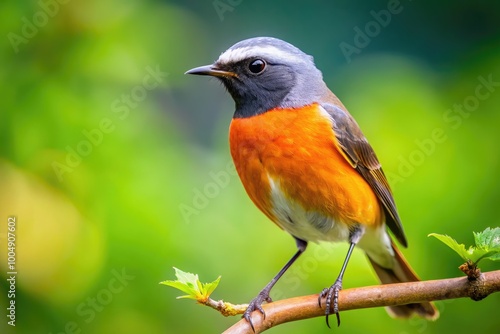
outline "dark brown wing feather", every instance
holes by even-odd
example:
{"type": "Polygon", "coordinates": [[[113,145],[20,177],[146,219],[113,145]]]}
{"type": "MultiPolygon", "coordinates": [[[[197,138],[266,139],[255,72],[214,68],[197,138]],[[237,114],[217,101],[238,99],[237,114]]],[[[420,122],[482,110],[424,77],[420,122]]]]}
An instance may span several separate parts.
{"type": "Polygon", "coordinates": [[[333,103],[325,103],[321,105],[332,117],[334,122],[333,126],[336,137],[339,143],[351,165],[359,172],[372,188],[380,201],[383,205],[386,215],[386,223],[397,239],[404,247],[407,247],[407,241],[404,232],[396,207],[391,190],[380,164],[373,150],[354,119],[342,106],[340,108],[337,104],[342,105],[335,96],[333,103]]]}

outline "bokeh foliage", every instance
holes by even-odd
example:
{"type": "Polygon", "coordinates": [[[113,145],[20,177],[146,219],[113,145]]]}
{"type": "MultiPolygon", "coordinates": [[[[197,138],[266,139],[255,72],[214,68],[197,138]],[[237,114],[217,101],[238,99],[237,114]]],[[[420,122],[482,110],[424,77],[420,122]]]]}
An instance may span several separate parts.
{"type": "MultiPolygon", "coordinates": [[[[105,1],[89,0],[51,1],[53,14],[25,41],[14,47],[8,34],[23,35],[23,26],[43,9],[39,1],[5,1],[0,4],[0,92],[0,228],[2,248],[0,255],[0,309],[5,310],[7,303],[5,228],[9,214],[18,217],[17,325],[15,329],[0,321],[0,333],[68,333],[76,327],[83,333],[181,333],[220,332],[236,320],[176,298],[177,292],[157,283],[173,277],[173,266],[198,274],[204,282],[223,276],[213,298],[239,303],[248,302],[295,251],[292,239],[274,226],[251,204],[231,166],[227,141],[227,129],[234,105],[217,81],[183,76],[187,69],[212,62],[222,51],[240,39],[261,35],[281,37],[313,55],[327,82],[359,122],[389,174],[410,246],[404,253],[422,278],[433,279],[460,275],[456,255],[426,235],[433,232],[451,235],[467,244],[472,242],[471,232],[500,225],[499,189],[500,85],[480,89],[487,97],[478,99],[477,89],[485,80],[500,81],[500,4],[491,1],[430,3],[401,1],[398,13],[356,53],[347,58],[340,48],[341,43],[355,44],[356,26],[362,31],[374,18],[372,11],[386,10],[392,1],[331,2],[249,1],[105,1]],[[156,68],[163,73],[154,88],[146,88],[144,82],[156,68]],[[53,162],[68,166],[67,159],[74,165],[58,175],[53,162]],[[460,114],[454,105],[478,101],[460,114]],[[85,146],[86,134],[93,134],[94,144],[85,146]],[[67,158],[79,149],[85,156],[67,158]]],[[[465,332],[498,333],[500,296],[496,294],[479,303],[463,300],[436,303],[442,314],[437,322],[393,320],[381,309],[344,312],[338,333],[422,333],[465,332]]],[[[345,245],[313,245],[276,287],[275,298],[315,293],[334,281],[345,253],[345,245]]],[[[345,277],[345,288],[377,283],[361,252],[356,252],[345,277]]],[[[329,333],[321,318],[274,328],[273,333],[329,333]]],[[[484,263],[484,269],[493,269],[495,265],[484,263]]]]}

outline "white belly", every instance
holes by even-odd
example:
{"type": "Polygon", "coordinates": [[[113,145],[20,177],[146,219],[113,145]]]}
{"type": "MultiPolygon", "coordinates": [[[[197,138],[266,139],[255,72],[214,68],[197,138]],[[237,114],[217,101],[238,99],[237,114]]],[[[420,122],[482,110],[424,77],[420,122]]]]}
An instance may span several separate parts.
{"type": "MultiPolygon", "coordinates": [[[[301,205],[286,197],[278,182],[269,177],[271,188],[271,198],[274,210],[273,213],[278,220],[276,223],[289,233],[296,237],[306,241],[316,242],[323,241],[328,241],[332,242],[343,241],[349,242],[349,236],[350,232],[346,224],[339,222],[318,212],[310,211],[306,211],[301,205]]],[[[366,252],[370,257],[373,260],[384,268],[394,268],[394,252],[391,244],[391,240],[385,229],[385,224],[374,229],[368,228],[364,230],[364,234],[359,241],[358,246],[366,252]]]]}
{"type": "Polygon", "coordinates": [[[269,176],[269,180],[271,187],[271,199],[273,206],[273,213],[278,220],[276,223],[289,233],[296,237],[306,241],[318,242],[321,241],[348,241],[349,237],[349,230],[346,224],[336,221],[332,218],[315,211],[306,211],[301,205],[286,197],[279,183],[269,176]]]}

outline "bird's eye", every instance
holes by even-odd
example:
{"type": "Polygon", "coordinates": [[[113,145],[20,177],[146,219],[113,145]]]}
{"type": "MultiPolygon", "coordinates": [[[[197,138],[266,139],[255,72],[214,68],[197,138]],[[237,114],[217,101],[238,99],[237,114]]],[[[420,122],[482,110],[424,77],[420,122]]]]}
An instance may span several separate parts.
{"type": "Polygon", "coordinates": [[[249,67],[250,72],[256,74],[260,73],[265,69],[266,65],[265,61],[261,59],[255,59],[250,63],[248,69],[249,67]]]}

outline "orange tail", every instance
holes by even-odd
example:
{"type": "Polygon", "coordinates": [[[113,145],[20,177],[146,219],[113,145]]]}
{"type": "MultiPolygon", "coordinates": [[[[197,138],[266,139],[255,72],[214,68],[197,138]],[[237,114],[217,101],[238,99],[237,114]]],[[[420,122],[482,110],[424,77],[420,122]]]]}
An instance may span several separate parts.
{"type": "MultiPolygon", "coordinates": [[[[383,268],[374,261],[367,255],[374,269],[382,284],[396,283],[417,281],[421,281],[392,241],[392,247],[394,251],[394,257],[395,261],[394,268],[392,269],[383,268]]],[[[439,313],[433,303],[428,302],[418,303],[395,306],[391,306],[386,309],[391,316],[402,318],[407,318],[415,314],[429,320],[434,320],[439,317],[439,313]]]]}

